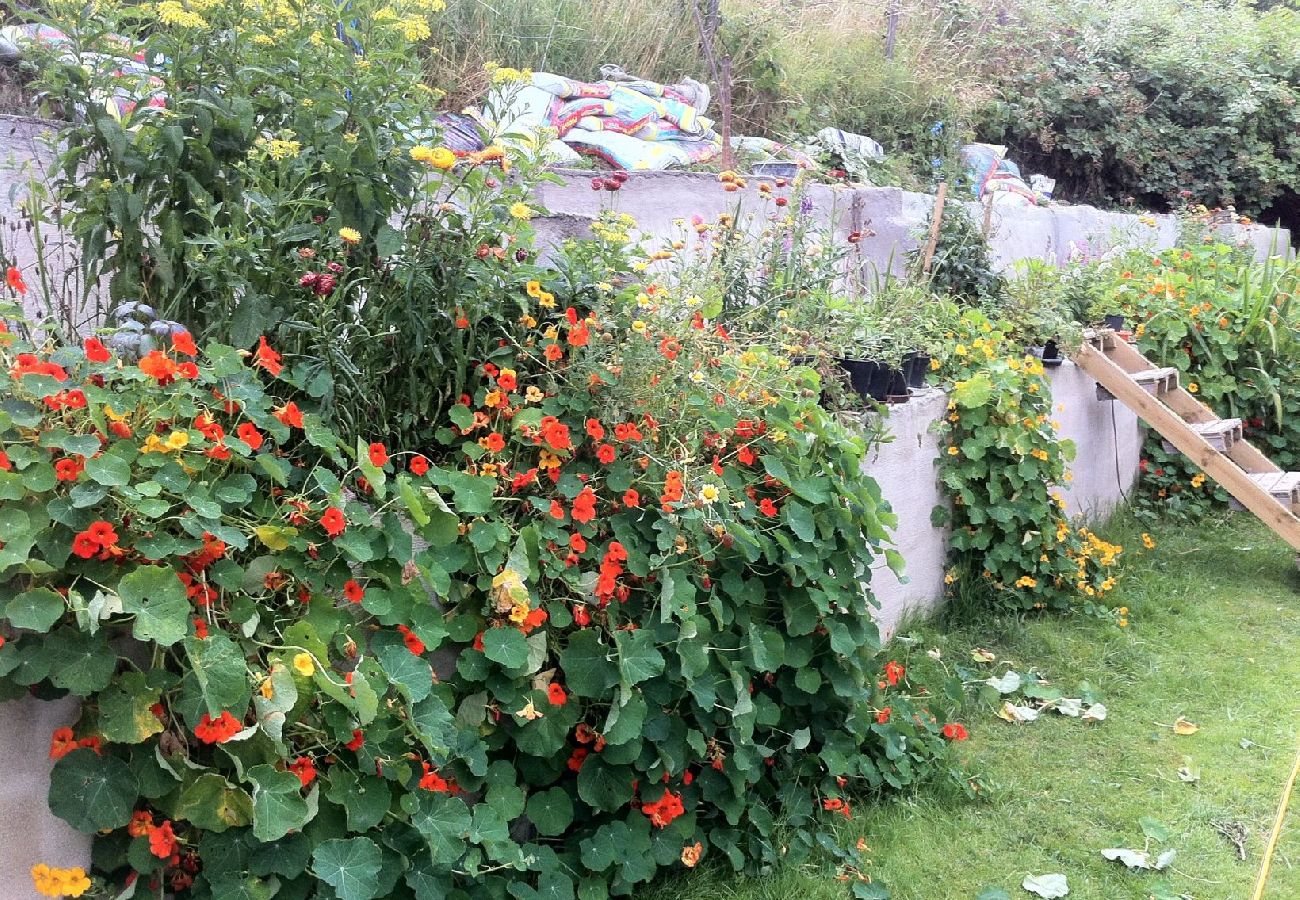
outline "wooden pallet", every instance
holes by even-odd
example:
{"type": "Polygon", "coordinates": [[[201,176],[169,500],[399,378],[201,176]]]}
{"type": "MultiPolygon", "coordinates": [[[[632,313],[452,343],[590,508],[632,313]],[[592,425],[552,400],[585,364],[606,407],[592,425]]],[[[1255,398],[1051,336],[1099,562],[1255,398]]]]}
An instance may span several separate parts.
{"type": "Polygon", "coordinates": [[[1100,329],[1086,333],[1084,346],[1073,356],[1074,362],[1099,383],[1098,396],[1119,399],[1162,436],[1167,446],[1179,451],[1299,552],[1300,548],[1300,473],[1284,472],[1242,436],[1241,420],[1220,418],[1180,384],[1177,369],[1156,367],[1135,348],[1109,329],[1100,329]]]}

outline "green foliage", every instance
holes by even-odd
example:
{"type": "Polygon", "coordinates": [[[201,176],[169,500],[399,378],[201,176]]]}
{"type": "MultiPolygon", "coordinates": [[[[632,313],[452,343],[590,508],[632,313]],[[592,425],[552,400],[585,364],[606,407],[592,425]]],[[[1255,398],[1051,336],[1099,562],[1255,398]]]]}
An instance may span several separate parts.
{"type": "Polygon", "coordinates": [[[1066,515],[1064,498],[1055,488],[1070,480],[1067,464],[1074,456],[1074,443],[1057,438],[1049,388],[1041,362],[1010,342],[1003,326],[990,323],[981,313],[967,312],[949,350],[941,360],[941,375],[951,383],[949,411],[942,426],[941,478],[951,497],[953,507],[935,509],[935,523],[951,525],[953,565],[946,579],[954,593],[984,598],[1012,610],[1081,608],[1099,612],[1098,600],[1113,588],[1116,580],[1108,571],[1123,549],[1102,540],[1086,528],[1072,526],[1066,515]]]}
{"type": "Polygon", "coordinates": [[[440,447],[421,453],[337,438],[315,413],[272,397],[296,387],[269,347],[250,357],[219,343],[192,353],[183,334],[137,361],[53,341],[36,347],[6,331],[0,351],[7,374],[0,423],[5,556],[0,559],[0,682],[5,692],[74,693],[83,699],[80,722],[53,735],[52,810],[96,839],[96,882],[119,885],[132,871],[190,897],[296,897],[327,889],[352,900],[402,896],[591,897],[626,893],[664,867],[715,855],[732,867],[758,873],[832,840],[820,819],[828,810],[849,816],[851,799],[948,773],[943,716],[961,685],[932,692],[880,657],[868,580],[893,521],[874,482],[860,474],[865,444],[815,405],[816,391],[765,349],[704,326],[693,300],[645,283],[601,287],[572,259],[548,283],[520,291],[529,321],[468,376],[465,396],[437,426],[440,447]],[[592,297],[579,311],[549,291],[592,297]]]}
{"type": "MultiPolygon", "coordinates": [[[[995,300],[999,297],[1004,285],[1003,279],[994,272],[987,240],[967,208],[961,202],[946,202],[940,223],[938,239],[928,275],[929,288],[933,293],[951,296],[968,305],[995,300]]],[[[933,211],[927,219],[920,247],[911,253],[910,266],[914,276],[922,280],[925,248],[933,223],[933,211]]]]}
{"type": "Polygon", "coordinates": [[[1015,64],[988,69],[1000,96],[980,110],[976,125],[984,139],[1006,144],[1023,169],[1047,172],[1057,179],[1058,197],[1114,204],[1134,201],[1145,207],[1178,206],[1180,191],[1214,205],[1235,205],[1254,215],[1289,192],[1300,176],[1300,68],[1296,54],[1300,17],[1295,9],[1256,10],[1252,4],[1153,0],[1120,6],[1085,0],[1030,6],[983,37],[990,44],[1016,48],[1015,64]]]}
{"type": "MultiPolygon", "coordinates": [[[[1246,437],[1285,470],[1300,469],[1300,324],[1294,298],[1300,283],[1300,265],[1274,258],[1257,263],[1208,235],[1204,241],[1156,255],[1133,253],[1123,259],[1103,285],[1110,302],[1130,320],[1138,349],[1156,364],[1178,368],[1182,385],[1223,417],[1241,418],[1246,437]]],[[[1179,454],[1165,452],[1158,436],[1151,436],[1144,447],[1139,509],[1149,518],[1161,515],[1198,516],[1228,496],[1179,454]]]]}

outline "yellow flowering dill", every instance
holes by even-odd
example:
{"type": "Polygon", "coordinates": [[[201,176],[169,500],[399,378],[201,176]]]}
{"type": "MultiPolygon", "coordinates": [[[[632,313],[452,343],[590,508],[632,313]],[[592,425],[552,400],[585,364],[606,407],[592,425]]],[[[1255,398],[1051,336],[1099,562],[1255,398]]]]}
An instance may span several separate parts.
{"type": "Polygon", "coordinates": [[[185,8],[179,0],[162,0],[157,6],[158,20],[164,25],[186,28],[208,28],[208,22],[201,16],[185,8]]]}

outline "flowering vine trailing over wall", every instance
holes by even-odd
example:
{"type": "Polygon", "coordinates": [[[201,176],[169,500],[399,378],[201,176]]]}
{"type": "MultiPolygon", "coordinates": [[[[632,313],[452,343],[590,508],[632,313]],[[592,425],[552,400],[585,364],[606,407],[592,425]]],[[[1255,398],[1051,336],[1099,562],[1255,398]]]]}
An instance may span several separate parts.
{"type": "Polygon", "coordinates": [[[1092,612],[1107,613],[1102,599],[1116,584],[1111,570],[1123,549],[1069,521],[1056,488],[1070,479],[1066,464],[1074,455],[1074,444],[1057,438],[1050,393],[1041,361],[1023,351],[1003,328],[976,311],[964,315],[941,364],[942,375],[952,383],[948,413],[942,425],[944,448],[940,458],[941,479],[952,497],[952,509],[936,508],[935,523],[952,525],[953,567],[945,579],[954,593],[968,590],[992,596],[998,604],[1017,610],[1083,608],[1092,612]]]}
{"type": "MultiPolygon", "coordinates": [[[[652,282],[582,287],[588,303],[568,305],[560,283],[524,285],[521,328],[475,367],[434,448],[390,447],[380,434],[348,446],[289,394],[294,375],[267,340],[246,352],[177,335],[137,360],[120,358],[99,340],[32,345],[24,327],[0,333],[5,378],[0,461],[0,696],[74,694],[84,703],[79,722],[52,735],[52,812],[96,838],[94,879],[34,870],[36,882],[74,894],[111,896],[133,882],[194,897],[441,897],[456,888],[471,896],[590,897],[625,893],[666,865],[692,866],[709,855],[751,872],[812,851],[824,814],[851,816],[853,796],[948,771],[944,746],[967,732],[945,717],[943,694],[912,683],[903,667],[880,657],[867,582],[892,520],[874,483],[860,473],[864,444],[817,407],[812,376],[729,334],[652,282]]],[[[865,862],[840,850],[840,870],[866,881],[865,862]]]]}

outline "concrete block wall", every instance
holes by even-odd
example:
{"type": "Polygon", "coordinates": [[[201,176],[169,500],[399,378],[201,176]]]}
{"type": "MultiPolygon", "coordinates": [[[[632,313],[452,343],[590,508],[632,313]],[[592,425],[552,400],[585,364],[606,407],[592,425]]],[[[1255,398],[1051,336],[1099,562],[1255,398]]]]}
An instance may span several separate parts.
{"type": "MultiPolygon", "coordinates": [[[[876,618],[884,634],[892,634],[902,623],[934,613],[942,602],[947,556],[947,530],[931,524],[931,510],[947,501],[938,479],[939,443],[936,426],[947,412],[947,395],[935,388],[917,392],[909,402],[891,407],[883,419],[891,440],[873,447],[862,469],[876,479],[899,521],[892,539],[906,562],[905,580],[898,579],[881,559],[872,574],[872,586],[881,607],[876,618]]],[[[1094,522],[1103,520],[1122,503],[1137,478],[1142,434],[1136,415],[1119,402],[1097,400],[1095,382],[1068,360],[1057,368],[1047,370],[1060,437],[1074,441],[1078,454],[1069,469],[1073,479],[1060,486],[1068,514],[1094,522]]]]}

